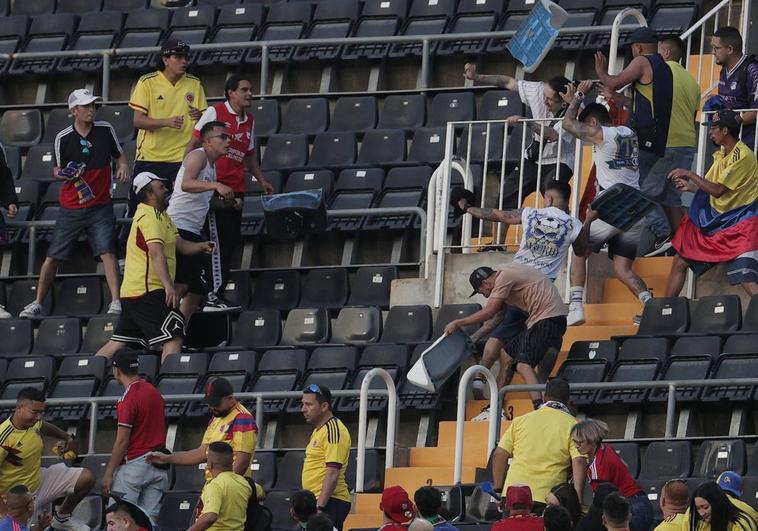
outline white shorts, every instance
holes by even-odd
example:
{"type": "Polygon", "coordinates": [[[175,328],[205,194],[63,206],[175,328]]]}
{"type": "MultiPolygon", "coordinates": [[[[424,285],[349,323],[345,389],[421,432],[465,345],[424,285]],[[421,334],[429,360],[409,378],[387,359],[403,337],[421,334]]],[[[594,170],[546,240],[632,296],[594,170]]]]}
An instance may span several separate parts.
{"type": "Polygon", "coordinates": [[[50,503],[59,498],[73,493],[77,482],[84,468],[67,467],[65,463],[59,463],[49,467],[41,469],[41,483],[34,495],[35,512],[46,508],[50,503]]]}
{"type": "Polygon", "coordinates": [[[637,246],[641,236],[644,226],[644,217],[633,225],[625,232],[599,219],[593,221],[590,227],[589,242],[590,249],[595,252],[599,252],[603,245],[607,243],[609,251],[609,258],[618,255],[634,261],[637,251],[637,246]]]}

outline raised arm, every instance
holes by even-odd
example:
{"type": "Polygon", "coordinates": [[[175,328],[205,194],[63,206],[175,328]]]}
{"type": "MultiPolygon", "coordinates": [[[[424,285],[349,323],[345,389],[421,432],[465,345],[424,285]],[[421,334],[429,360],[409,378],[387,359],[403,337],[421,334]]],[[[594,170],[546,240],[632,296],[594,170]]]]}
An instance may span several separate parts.
{"type": "Polygon", "coordinates": [[[476,70],[476,65],[472,63],[466,63],[464,67],[464,78],[470,80],[481,83],[496,86],[510,90],[517,90],[518,86],[518,81],[513,77],[505,75],[490,75],[478,74],[476,70]]]}
{"type": "Polygon", "coordinates": [[[569,104],[562,123],[562,128],[577,138],[595,144],[600,144],[603,140],[602,126],[592,126],[579,121],[577,117],[579,112],[579,107],[584,98],[585,92],[591,89],[591,82],[587,81],[583,81],[576,90],[571,83],[566,86],[566,93],[562,94],[562,98],[569,104]]]}
{"type": "Polygon", "coordinates": [[[609,90],[616,91],[628,85],[637,81],[646,82],[646,77],[652,77],[650,63],[644,56],[639,56],[634,58],[627,67],[618,74],[612,76],[608,72],[608,61],[602,52],[596,52],[595,59],[596,74],[600,80],[609,90]]]}

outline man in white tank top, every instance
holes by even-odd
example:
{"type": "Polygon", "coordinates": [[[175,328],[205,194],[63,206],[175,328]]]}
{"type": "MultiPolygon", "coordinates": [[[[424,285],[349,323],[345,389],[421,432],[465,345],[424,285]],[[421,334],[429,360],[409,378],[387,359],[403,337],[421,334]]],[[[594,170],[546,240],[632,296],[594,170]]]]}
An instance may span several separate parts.
{"type": "MultiPolygon", "coordinates": [[[[215,161],[226,154],[231,137],[225,132],[225,123],[215,121],[206,123],[201,130],[202,146],[192,151],[185,156],[175,181],[174,190],[170,199],[167,213],[176,226],[181,237],[192,242],[199,242],[204,240],[202,235],[211,199],[216,192],[226,201],[233,202],[234,194],[232,189],[216,180],[215,161]]],[[[207,266],[208,262],[207,257],[198,255],[192,256],[177,254],[177,260],[175,284],[178,295],[182,298],[180,308],[186,320],[196,311],[207,291],[206,282],[208,277],[207,266]]]]}
{"type": "MultiPolygon", "coordinates": [[[[563,129],[577,138],[593,144],[593,162],[595,166],[598,192],[618,183],[622,183],[639,189],[638,142],[635,132],[624,126],[613,126],[606,108],[598,103],[591,103],[577,116],[584,94],[592,88],[591,81],[583,81],[576,89],[570,84],[564,98],[569,105],[562,124],[563,129]]],[[[652,296],[644,282],[632,269],[632,264],[636,256],[637,246],[644,224],[642,219],[625,232],[596,218],[598,214],[589,208],[586,216],[591,222],[589,237],[589,248],[584,256],[573,256],[572,263],[569,314],[566,321],[569,326],[582,325],[585,321],[583,304],[584,288],[586,281],[586,260],[590,252],[598,252],[604,244],[608,243],[608,255],[613,261],[614,271],[617,277],[644,305],[652,296]]]]}

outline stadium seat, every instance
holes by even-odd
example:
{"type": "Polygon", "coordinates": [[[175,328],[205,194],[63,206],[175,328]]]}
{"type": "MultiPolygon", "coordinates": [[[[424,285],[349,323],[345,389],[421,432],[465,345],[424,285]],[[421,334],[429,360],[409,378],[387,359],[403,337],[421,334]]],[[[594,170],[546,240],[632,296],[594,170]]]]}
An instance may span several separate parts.
{"type": "Polygon", "coordinates": [[[758,352],[758,334],[741,334],[739,335],[733,335],[728,337],[725,342],[721,352],[724,354],[752,354],[758,352]]]}
{"type": "MultiPolygon", "coordinates": [[[[366,0],[360,17],[355,26],[352,37],[390,37],[396,34],[407,14],[407,0],[366,0]]],[[[389,43],[368,43],[348,44],[344,46],[341,58],[345,60],[366,59],[382,59],[386,57],[389,49],[389,43]]]]}
{"type": "MultiPolygon", "coordinates": [[[[726,354],[720,356],[711,372],[711,379],[723,379],[750,378],[758,376],[758,354],[726,354]]],[[[702,393],[702,401],[711,402],[725,400],[740,402],[752,401],[755,393],[755,385],[734,385],[714,386],[705,388],[702,393]]]]}
{"type": "MultiPolygon", "coordinates": [[[[258,41],[271,41],[301,39],[311,19],[311,6],[310,2],[285,3],[269,5],[266,22],[262,29],[258,41]]],[[[271,62],[278,63],[288,62],[292,59],[295,46],[282,45],[269,47],[269,58],[271,62]]],[[[245,61],[258,64],[261,60],[261,48],[251,48],[247,54],[245,61]]]]}
{"type": "Polygon", "coordinates": [[[313,135],[323,132],[327,129],[329,121],[329,108],[327,98],[294,98],[289,101],[283,114],[280,133],[289,134],[306,134],[313,135]]]}
{"type": "MultiPolygon", "coordinates": [[[[447,398],[453,396],[454,392],[449,385],[456,377],[452,377],[440,384],[436,392],[431,392],[416,386],[405,379],[401,383],[398,390],[398,396],[402,409],[406,410],[427,411],[434,411],[439,409],[443,398],[447,392],[447,398]]],[[[432,343],[419,343],[413,350],[408,366],[411,367],[419,360],[421,355],[432,343]]]]}
{"type": "Polygon", "coordinates": [[[102,477],[104,476],[105,470],[110,458],[110,454],[92,454],[86,456],[82,459],[81,466],[90,470],[95,477],[95,483],[92,490],[94,492],[100,492],[102,488],[102,477]]]}
{"type": "MultiPolygon", "coordinates": [[[[122,27],[122,12],[106,11],[95,13],[87,13],[81,16],[77,29],[69,41],[68,50],[83,51],[87,50],[112,48],[115,42],[120,35],[122,27]]],[[[91,72],[99,72],[102,68],[103,56],[93,55],[95,56],[67,57],[60,58],[56,67],[57,71],[66,72],[77,70],[91,72]]]]}
{"type": "MultiPolygon", "coordinates": [[[[157,379],[156,386],[163,396],[181,394],[191,394],[198,390],[198,387],[208,368],[209,356],[205,353],[175,353],[167,356],[160,368],[157,379]]],[[[166,402],[165,407],[166,418],[181,418],[185,413],[187,406],[187,402],[166,402]]]]}
{"type": "MultiPolygon", "coordinates": [[[[350,168],[341,171],[333,193],[328,204],[328,210],[363,209],[371,208],[384,181],[384,170],[377,168],[370,168],[354,169],[350,168]]],[[[327,231],[337,231],[354,232],[360,230],[366,216],[329,217],[327,231]]]]}
{"type": "Polygon", "coordinates": [[[329,127],[329,131],[342,132],[361,132],[374,129],[377,119],[377,101],[375,96],[357,96],[355,97],[343,97],[338,99],[332,112],[332,119],[329,127]]]}
{"type": "Polygon", "coordinates": [[[17,15],[38,16],[53,13],[55,6],[55,0],[36,0],[33,2],[13,2],[11,8],[11,15],[17,15]]]}
{"type": "Polygon", "coordinates": [[[19,206],[24,205],[32,207],[36,207],[40,200],[40,183],[36,181],[27,180],[29,181],[21,181],[14,183],[18,200],[19,206]]]}
{"type": "MultiPolygon", "coordinates": [[[[116,45],[120,48],[133,48],[158,46],[164,37],[164,33],[169,27],[171,11],[157,9],[134,10],[127,14],[122,33],[116,45]]],[[[124,53],[113,57],[111,61],[111,67],[115,69],[124,68],[135,70],[145,70],[155,63],[155,53],[124,53]]]]}
{"type": "Polygon", "coordinates": [[[308,164],[310,167],[329,168],[341,168],[351,166],[355,161],[357,149],[356,133],[348,132],[324,132],[317,135],[314,141],[308,164]]]}
{"type": "Polygon", "coordinates": [[[640,338],[632,337],[623,342],[618,351],[618,362],[634,360],[651,360],[665,361],[668,355],[669,345],[669,341],[665,338],[660,337],[652,338],[640,338]]]}
{"type": "Polygon", "coordinates": [[[251,295],[251,281],[249,273],[242,271],[234,271],[229,273],[226,285],[223,291],[223,298],[229,305],[238,307],[242,310],[247,309],[250,303],[251,295]]]}
{"type": "MultiPolygon", "coordinates": [[[[586,7],[580,7],[576,9],[567,8],[568,17],[563,27],[566,28],[573,28],[593,25],[598,13],[597,4],[592,5],[587,2],[580,1],[576,2],[571,2],[570,5],[580,5],[586,7]]],[[[583,49],[588,38],[588,35],[583,33],[566,33],[558,36],[554,42],[552,48],[558,51],[570,52],[583,49]]]]}
{"type": "Polygon", "coordinates": [[[613,443],[612,448],[621,458],[627,466],[632,477],[636,478],[639,472],[640,462],[640,452],[638,444],[635,442],[622,442],[618,443],[613,443]]]}
{"type": "Polygon", "coordinates": [[[81,353],[92,354],[96,353],[110,338],[118,322],[119,316],[115,315],[104,315],[90,318],[87,323],[80,351],[81,353]]]}
{"type": "MultiPolygon", "coordinates": [[[[18,315],[28,303],[36,299],[37,283],[36,279],[26,279],[24,280],[17,280],[12,283],[7,293],[7,301],[6,310],[13,315],[18,315]]],[[[40,317],[45,317],[51,314],[53,299],[53,290],[50,289],[42,304],[43,308],[40,317]]]]}
{"type": "Polygon", "coordinates": [[[689,333],[708,334],[712,334],[727,333],[739,330],[741,323],[742,314],[740,298],[736,295],[718,295],[712,296],[701,297],[697,302],[694,309],[689,333]]]}
{"type": "Polygon", "coordinates": [[[127,105],[106,105],[99,108],[97,114],[97,119],[109,122],[113,127],[119,143],[123,144],[133,139],[135,134],[133,119],[133,113],[127,105]]]}
{"type": "Polygon", "coordinates": [[[511,116],[523,114],[523,105],[517,91],[503,90],[490,90],[483,94],[479,103],[477,114],[478,120],[503,120],[511,116]]]}
{"type": "MultiPolygon", "coordinates": [[[[527,6],[523,0],[510,1],[507,12],[505,16],[498,25],[496,31],[517,31],[526,21],[528,12],[531,10],[531,5],[527,6]]],[[[510,37],[500,38],[502,37],[496,37],[489,40],[487,44],[487,54],[497,53],[501,53],[510,40],[510,37]]]]}
{"type": "Polygon", "coordinates": [[[148,7],[149,0],[103,0],[103,11],[119,11],[121,12],[142,9],[148,7]]]}
{"type": "MultiPolygon", "coordinates": [[[[415,0],[411,6],[408,19],[398,34],[407,36],[424,35],[433,35],[445,33],[449,22],[455,14],[455,0],[415,0]]],[[[392,44],[388,56],[394,58],[413,56],[418,57],[422,55],[422,44],[418,42],[392,44]]],[[[429,46],[429,51],[434,54],[438,46],[438,41],[430,41],[429,46]]]]}
{"type": "Polygon", "coordinates": [[[185,530],[189,528],[194,518],[196,506],[199,500],[199,494],[195,493],[177,492],[169,491],[165,493],[160,506],[160,512],[156,522],[162,531],[176,531],[185,530]]]}
{"type": "Polygon", "coordinates": [[[104,527],[104,514],[106,507],[106,503],[103,497],[99,495],[87,495],[84,499],[79,502],[72,513],[72,518],[84,523],[92,529],[100,529],[104,527]]]}
{"type": "MultiPolygon", "coordinates": [[[[207,42],[216,44],[246,42],[255,40],[263,19],[263,5],[254,3],[247,3],[243,6],[233,5],[225,5],[218,8],[218,16],[213,33],[207,42]]],[[[245,48],[235,48],[230,46],[222,49],[200,51],[197,60],[197,65],[211,65],[215,64],[234,65],[239,65],[250,51],[245,48]]],[[[255,102],[252,111],[256,118],[256,134],[266,134],[258,132],[258,122],[255,108],[260,102],[255,102]]]]}
{"type": "MultiPolygon", "coordinates": [[[[457,8],[455,17],[452,21],[447,33],[484,33],[493,31],[504,9],[505,0],[462,0],[457,8]]],[[[461,39],[441,42],[437,51],[437,55],[444,55],[463,54],[469,56],[483,53],[486,46],[487,39],[461,39]]]]}
{"type": "Polygon", "coordinates": [[[617,342],[613,340],[604,340],[602,341],[574,341],[571,346],[567,358],[569,360],[590,360],[603,359],[612,365],[615,363],[617,354],[618,346],[617,342]]]}
{"type": "Polygon", "coordinates": [[[391,165],[401,163],[405,161],[406,153],[406,146],[405,133],[401,130],[376,129],[365,133],[357,158],[357,164],[382,165],[391,165]]]}
{"type": "Polygon", "coordinates": [[[56,9],[56,13],[70,13],[80,15],[88,13],[99,12],[102,7],[102,0],[58,0],[56,9]]]}
{"type": "Polygon", "coordinates": [[[350,296],[348,304],[352,306],[378,306],[385,310],[389,305],[389,301],[391,281],[398,278],[398,271],[396,267],[392,266],[377,266],[373,267],[361,267],[354,274],[350,276],[350,296]]]}
{"type": "Polygon", "coordinates": [[[646,335],[655,336],[677,334],[687,332],[689,325],[689,310],[688,299],[685,297],[657,297],[648,301],[652,304],[645,304],[643,310],[638,335],[646,335]]]}
{"type": "MultiPolygon", "coordinates": [[[[700,355],[686,356],[682,355],[675,358],[670,358],[665,364],[659,376],[660,380],[680,381],[687,380],[697,380],[706,379],[709,373],[712,361],[711,357],[700,355]]],[[[679,385],[676,389],[676,401],[680,403],[699,401],[703,388],[685,386],[679,385]]],[[[669,392],[667,388],[651,389],[649,398],[650,402],[662,402],[667,400],[669,392]]]]}
{"type": "Polygon", "coordinates": [[[303,278],[302,295],[300,305],[304,307],[324,307],[328,309],[338,309],[343,307],[347,301],[348,293],[348,277],[346,269],[342,268],[329,268],[325,269],[315,269],[308,272],[303,278]]]}
{"type": "Polygon", "coordinates": [[[376,307],[346,307],[341,309],[335,322],[332,337],[332,342],[342,344],[363,344],[376,342],[381,337],[382,321],[382,315],[380,309],[376,307]]]}
{"type": "MultiPolygon", "coordinates": [[[[63,359],[49,390],[47,394],[47,398],[74,398],[95,396],[105,375],[107,359],[101,356],[72,356],[63,359]]],[[[46,417],[52,420],[75,421],[84,418],[89,409],[89,404],[71,404],[48,405],[45,410],[46,417]]]]}
{"type": "Polygon", "coordinates": [[[290,311],[286,319],[282,335],[282,345],[290,345],[294,346],[315,344],[328,342],[330,335],[330,322],[328,312],[323,308],[315,309],[294,309],[290,311]]]}
{"type": "Polygon", "coordinates": [[[262,487],[267,492],[273,488],[276,480],[276,453],[272,451],[262,451],[257,448],[251,463],[251,468],[254,481],[262,487]]]}
{"type": "MultiPolygon", "coordinates": [[[[504,139],[503,137],[505,128],[503,124],[489,124],[489,138],[486,124],[477,123],[463,129],[456,153],[460,157],[466,161],[482,163],[486,160],[491,162],[502,161],[504,150],[507,154],[507,144],[504,149],[504,139]],[[471,143],[470,148],[468,143],[469,135],[469,131],[471,131],[471,143]]],[[[495,169],[500,171],[500,166],[495,169]]]]}
{"type": "MultiPolygon", "coordinates": [[[[166,36],[167,40],[169,38],[186,42],[191,47],[198,44],[203,44],[209,35],[214,24],[215,14],[215,10],[213,6],[203,5],[193,5],[193,6],[181,8],[174,10],[169,31],[166,36]]],[[[198,51],[190,51],[189,62],[194,63],[198,54],[198,51]]]]}
{"type": "MultiPolygon", "coordinates": [[[[42,123],[41,114],[38,109],[27,109],[23,110],[9,110],[4,112],[0,121],[0,141],[5,146],[13,146],[22,148],[32,146],[38,143],[42,136],[42,123]]],[[[50,172],[45,177],[50,178],[50,172]]]]}
{"type": "Polygon", "coordinates": [[[308,154],[308,144],[306,135],[298,134],[277,134],[269,137],[262,158],[261,168],[265,171],[274,169],[281,170],[300,168],[306,166],[308,154]]]}
{"type": "Polygon", "coordinates": [[[412,131],[425,125],[426,119],[426,100],[424,96],[420,94],[412,94],[408,95],[393,95],[387,96],[384,100],[377,127],[379,129],[402,129],[406,131],[412,131]]]}
{"type": "MultiPolygon", "coordinates": [[[[243,237],[250,237],[259,235],[263,230],[265,222],[262,203],[262,194],[255,194],[253,195],[246,195],[243,205],[242,212],[242,219],[240,233],[243,237]]],[[[267,171],[266,174],[271,173],[267,171]]]]}
{"type": "Polygon", "coordinates": [[[330,61],[339,58],[343,46],[336,44],[308,45],[307,40],[312,39],[342,39],[348,37],[352,29],[354,23],[358,18],[361,8],[361,3],[357,0],[341,0],[316,3],[312,23],[307,31],[305,36],[300,39],[304,41],[304,45],[297,47],[293,56],[294,61],[307,61],[311,60],[330,61]]]}
{"type": "Polygon", "coordinates": [[[698,14],[698,5],[690,4],[688,5],[660,5],[654,9],[648,19],[649,27],[653,28],[660,37],[672,35],[679,35],[691,27],[697,18],[698,14]]]}
{"type": "Polygon", "coordinates": [[[102,295],[100,277],[88,276],[90,277],[71,277],[62,279],[55,287],[53,315],[86,318],[97,315],[101,309],[102,295]]]}
{"type": "Polygon", "coordinates": [[[246,348],[264,348],[278,345],[281,335],[281,316],[279,310],[271,309],[261,309],[259,310],[250,310],[242,312],[237,320],[233,335],[232,344],[246,348]]]}
{"type": "MultiPolygon", "coordinates": [[[[353,374],[351,389],[360,390],[363,381],[367,373],[373,368],[380,367],[387,371],[393,379],[396,387],[399,383],[400,377],[405,370],[408,362],[408,347],[403,345],[368,345],[360,357],[357,371],[353,374]]],[[[359,397],[343,397],[339,403],[338,409],[343,412],[356,412],[359,408],[359,397]]],[[[369,411],[374,412],[384,411],[387,406],[387,398],[380,396],[368,396],[368,403],[369,411]]],[[[387,388],[379,377],[370,384],[370,389],[382,389],[387,388]]]]}
{"type": "MultiPolygon", "coordinates": [[[[721,352],[721,338],[718,336],[685,336],[677,339],[670,351],[669,358],[682,357],[693,357],[691,356],[701,357],[706,356],[714,360],[718,357],[721,352]]],[[[741,352],[731,352],[735,354],[741,352]]]]}
{"type": "Polygon", "coordinates": [[[292,172],[288,177],[283,191],[286,193],[291,192],[308,190],[321,189],[325,198],[330,195],[334,182],[334,173],[330,170],[305,170],[292,172]]]}
{"type": "Polygon", "coordinates": [[[19,147],[7,146],[2,146],[5,153],[6,163],[14,179],[18,179],[20,175],[21,171],[21,155],[19,147]]]}
{"type": "Polygon", "coordinates": [[[58,109],[52,109],[47,116],[45,124],[45,130],[41,142],[52,144],[59,132],[68,127],[73,123],[73,116],[70,110],[66,108],[60,108],[58,109]]]}
{"type": "Polygon", "coordinates": [[[421,305],[407,306],[397,305],[391,307],[387,315],[381,338],[381,343],[416,343],[429,341],[432,328],[432,315],[430,307],[426,305],[421,305]]]}
{"type": "MultiPolygon", "coordinates": [[[[281,172],[277,171],[267,171],[265,177],[274,190],[274,193],[281,193],[282,189],[283,177],[281,172]]],[[[246,180],[246,192],[260,195],[264,193],[264,192],[256,178],[250,177],[252,178],[246,180]]],[[[256,132],[257,130],[257,122],[256,124],[256,132]]]]}
{"type": "Polygon", "coordinates": [[[445,150],[446,132],[444,127],[434,127],[417,129],[414,134],[412,143],[408,153],[408,160],[409,162],[438,164],[444,157],[445,150]]]}
{"type": "MultiPolygon", "coordinates": [[[[363,492],[372,493],[377,493],[382,492],[384,483],[384,462],[377,450],[373,449],[366,449],[365,456],[365,462],[363,492]]],[[[348,488],[352,493],[355,489],[356,483],[357,455],[357,449],[351,449],[348,458],[347,469],[345,473],[345,477],[348,488]]]]}
{"type": "Polygon", "coordinates": [[[280,125],[279,101],[270,99],[268,100],[256,100],[251,106],[250,111],[253,115],[255,119],[255,129],[254,133],[257,138],[269,136],[278,133],[280,125]]]}
{"type": "Polygon", "coordinates": [[[740,439],[734,439],[732,440],[711,440],[703,441],[700,446],[694,463],[693,476],[715,480],[723,471],[732,471],[744,476],[746,463],[746,453],[745,442],[740,439]]]}
{"type": "Polygon", "coordinates": [[[461,92],[455,93],[443,92],[434,96],[432,100],[427,127],[445,127],[448,122],[467,121],[475,120],[475,111],[474,94],[471,92],[461,92]]]}
{"type": "Polygon", "coordinates": [[[73,317],[51,317],[43,319],[40,323],[38,331],[32,351],[32,355],[45,355],[58,356],[78,353],[81,342],[81,330],[79,318],[73,317]]]}
{"type": "Polygon", "coordinates": [[[2,319],[0,322],[0,336],[4,338],[0,345],[0,357],[7,358],[22,356],[26,356],[31,350],[33,342],[33,324],[31,320],[25,319],[2,319]]]}
{"type": "Polygon", "coordinates": [[[305,454],[303,451],[289,451],[284,454],[277,467],[277,480],[274,490],[292,491],[301,489],[301,477],[305,454]]]}
{"type": "MultiPolygon", "coordinates": [[[[656,379],[661,363],[656,359],[638,359],[622,360],[620,356],[619,361],[611,370],[606,379],[609,382],[651,381],[656,379]]],[[[623,403],[631,405],[638,405],[644,402],[649,393],[648,389],[640,389],[628,388],[626,389],[599,390],[595,398],[595,403],[599,405],[615,403],[623,403]]]]}
{"type": "MultiPolygon", "coordinates": [[[[441,307],[437,314],[434,324],[434,328],[432,334],[432,339],[435,339],[443,335],[445,327],[453,320],[465,318],[481,310],[481,305],[477,303],[466,303],[462,304],[446,304],[441,307]]],[[[480,327],[476,325],[471,325],[462,329],[466,334],[471,335],[480,327]]]]}
{"type": "MultiPolygon", "coordinates": [[[[45,356],[39,357],[30,357],[10,359],[9,362],[5,380],[2,384],[0,396],[0,400],[16,400],[18,392],[25,387],[33,387],[45,392],[53,378],[55,366],[53,358],[45,356]]],[[[14,407],[8,407],[4,408],[0,408],[0,415],[6,418],[13,412],[14,407]]]]}
{"type": "MultiPolygon", "coordinates": [[[[384,188],[377,200],[376,206],[381,208],[390,207],[421,207],[424,203],[426,196],[426,189],[433,170],[428,166],[409,166],[407,167],[393,167],[388,172],[384,188]]],[[[411,227],[418,228],[418,220],[416,214],[386,214],[368,216],[364,226],[364,230],[405,230],[411,227]]]]}
{"type": "MultiPolygon", "coordinates": [[[[76,20],[73,14],[45,14],[33,16],[27,39],[21,51],[34,53],[62,51],[66,46],[73,33],[76,20]]],[[[13,60],[9,68],[9,74],[44,74],[52,70],[57,61],[57,57],[47,56],[38,58],[17,58],[13,60]]]]}
{"type": "Polygon", "coordinates": [[[288,310],[297,307],[300,297],[300,279],[297,271],[264,271],[257,276],[255,283],[251,305],[252,308],[259,308],[283,310],[288,310]]]}
{"type": "MultiPolygon", "coordinates": [[[[10,54],[18,51],[20,45],[26,36],[29,20],[26,16],[4,16],[0,18],[0,52],[10,54]]],[[[10,59],[0,59],[0,74],[6,73],[10,64],[10,59]]]]}
{"type": "Polygon", "coordinates": [[[741,331],[748,332],[758,332],[758,295],[751,296],[751,298],[743,318],[741,331]]]}
{"type": "Polygon", "coordinates": [[[648,444],[644,453],[639,478],[647,480],[662,480],[666,481],[673,478],[689,478],[692,466],[692,450],[690,441],[661,441],[648,444]]]}
{"type": "MultiPolygon", "coordinates": [[[[235,393],[243,392],[251,381],[256,371],[258,355],[256,351],[219,351],[214,354],[210,361],[207,372],[201,386],[203,390],[211,379],[217,377],[223,377],[231,383],[235,393]]],[[[187,416],[206,416],[208,411],[206,403],[201,402],[190,402],[187,412],[187,416]]]]}
{"type": "MultiPolygon", "coordinates": [[[[603,358],[596,359],[568,359],[560,366],[557,376],[566,380],[571,384],[602,382],[604,379],[611,365],[603,358]]],[[[592,404],[597,391],[593,390],[578,390],[572,386],[570,394],[570,402],[577,407],[588,406],[592,404]]]]}
{"type": "Polygon", "coordinates": [[[174,465],[172,468],[172,474],[171,483],[173,492],[201,492],[205,482],[205,475],[206,463],[204,462],[197,465],[174,465]]]}
{"type": "MultiPolygon", "coordinates": [[[[297,385],[306,368],[308,352],[302,349],[290,349],[286,350],[268,350],[262,354],[258,367],[258,373],[247,391],[251,392],[284,391],[293,391],[297,389],[297,385]]],[[[279,413],[283,411],[289,400],[284,398],[264,399],[264,413],[279,413]]]]}
{"type": "MultiPolygon", "coordinates": [[[[297,531],[301,526],[293,518],[290,511],[292,505],[291,496],[295,490],[299,490],[299,486],[297,487],[280,489],[276,486],[274,491],[267,493],[263,503],[271,512],[272,518],[271,528],[283,531],[297,531]]],[[[290,484],[299,483],[299,475],[298,478],[290,478],[281,480],[283,484],[290,484]]]]}

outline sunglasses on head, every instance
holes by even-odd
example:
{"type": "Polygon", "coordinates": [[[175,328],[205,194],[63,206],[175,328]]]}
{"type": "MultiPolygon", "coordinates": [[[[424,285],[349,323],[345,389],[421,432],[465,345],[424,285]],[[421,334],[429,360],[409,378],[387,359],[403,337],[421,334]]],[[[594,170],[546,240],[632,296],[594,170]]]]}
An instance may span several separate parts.
{"type": "Polygon", "coordinates": [[[305,388],[303,392],[306,393],[310,393],[317,394],[323,396],[323,393],[320,387],[316,384],[311,384],[305,388]]]}

